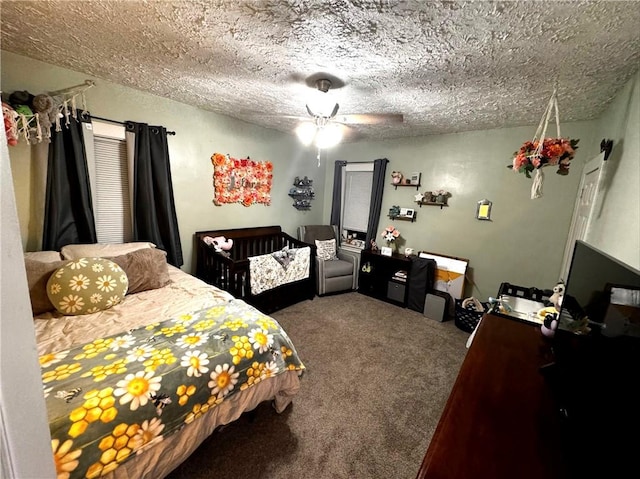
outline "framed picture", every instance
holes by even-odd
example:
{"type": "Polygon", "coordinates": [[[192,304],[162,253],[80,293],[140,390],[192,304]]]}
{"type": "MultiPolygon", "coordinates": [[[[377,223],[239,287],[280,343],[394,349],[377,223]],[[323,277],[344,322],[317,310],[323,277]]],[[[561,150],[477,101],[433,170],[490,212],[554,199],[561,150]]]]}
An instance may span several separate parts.
{"type": "Polygon", "coordinates": [[[491,220],[490,216],[491,212],[492,202],[486,199],[482,199],[484,200],[478,201],[477,205],[476,218],[479,220],[486,220],[490,221],[491,220]]]}
{"type": "Polygon", "coordinates": [[[410,184],[413,185],[419,185],[420,183],[421,173],[417,172],[412,172],[410,178],[410,184]]]}
{"type": "Polygon", "coordinates": [[[392,249],[389,247],[381,247],[380,252],[381,255],[388,256],[392,256],[392,249]]]}

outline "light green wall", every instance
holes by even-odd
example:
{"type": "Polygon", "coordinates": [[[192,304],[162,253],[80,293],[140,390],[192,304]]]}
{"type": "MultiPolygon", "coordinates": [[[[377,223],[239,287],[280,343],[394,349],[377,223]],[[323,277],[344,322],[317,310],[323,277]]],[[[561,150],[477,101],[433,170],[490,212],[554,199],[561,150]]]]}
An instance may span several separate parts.
{"type": "MultiPolygon", "coordinates": [[[[559,278],[563,253],[583,163],[598,153],[602,133],[595,128],[595,122],[562,123],[562,134],[581,140],[569,176],[558,176],[553,168],[545,169],[544,195],[541,199],[530,200],[531,180],[507,168],[514,151],[535,133],[535,126],[479,131],[396,140],[342,145],[335,154],[340,159],[348,161],[364,161],[388,157],[387,178],[383,198],[379,232],[388,224],[394,224],[406,241],[404,246],[469,259],[469,279],[465,292],[482,300],[497,293],[500,283],[504,281],[519,285],[551,288],[559,278]],[[393,170],[400,170],[404,175],[415,171],[423,173],[420,191],[446,189],[452,193],[448,207],[421,206],[417,208],[416,222],[392,221],[386,216],[391,206],[414,207],[415,188],[403,187],[394,189],[390,175],[393,170]],[[493,202],[490,222],[475,219],[477,201],[487,198],[493,202]]],[[[325,193],[325,218],[329,218],[332,184],[328,180],[325,193]]],[[[334,166],[327,165],[329,179],[334,166]]]]}
{"type": "Polygon", "coordinates": [[[594,217],[590,226],[587,237],[588,242],[640,270],[640,71],[621,91],[597,123],[599,136],[613,140],[613,148],[610,158],[605,165],[604,174],[594,217]]]}
{"type": "MultiPolygon", "coordinates": [[[[443,188],[452,192],[448,208],[418,207],[416,223],[396,221],[406,246],[470,259],[469,283],[465,293],[484,299],[496,293],[501,282],[550,288],[557,281],[582,166],[598,153],[601,138],[612,138],[615,145],[598,214],[590,230],[588,240],[630,264],[639,265],[640,167],[638,86],[637,74],[598,120],[561,124],[563,135],[580,139],[580,146],[568,177],[557,176],[552,168],[547,168],[543,198],[529,200],[531,180],[506,168],[515,150],[535,132],[535,126],[471,132],[387,141],[345,144],[323,153],[323,167],[318,169],[314,151],[302,149],[294,137],[97,79],[97,86],[87,92],[88,107],[94,115],[120,120],[129,120],[160,124],[177,133],[169,142],[177,212],[185,258],[185,270],[192,270],[192,233],[197,230],[279,224],[293,236],[298,225],[328,222],[329,218],[334,160],[367,161],[384,157],[390,159],[379,230],[390,222],[386,215],[390,206],[415,207],[413,187],[392,188],[389,172],[399,170],[406,174],[416,171],[423,173],[421,191],[443,188]],[[274,161],[275,171],[271,207],[231,205],[216,208],[211,202],[212,195],[210,155],[215,151],[274,161]],[[287,194],[294,176],[313,177],[317,195],[311,212],[295,211],[287,194]],[[492,222],[475,220],[476,202],[485,198],[493,201],[492,222]]],[[[50,91],[81,83],[89,76],[2,51],[2,91],[26,90],[35,93],[50,91]]],[[[31,250],[39,242],[28,227],[32,192],[31,149],[23,144],[9,149],[24,246],[31,250]]]]}
{"type": "MultiPolygon", "coordinates": [[[[27,90],[34,94],[61,89],[83,83],[85,79],[96,79],[96,86],[86,92],[88,108],[93,115],[121,121],[129,120],[164,126],[177,133],[168,139],[177,214],[185,262],[183,269],[190,272],[194,266],[192,255],[193,232],[200,230],[255,226],[281,225],[284,230],[295,237],[297,225],[320,223],[322,216],[322,192],[324,188],[324,168],[318,168],[315,152],[301,147],[295,136],[255,126],[220,115],[55,66],[3,51],[1,59],[1,89],[8,93],[18,90],[27,90]],[[250,207],[239,205],[214,206],[211,201],[213,196],[211,155],[215,152],[227,153],[235,157],[250,157],[256,160],[271,160],[274,165],[274,179],[270,206],[255,205],[250,207]],[[292,200],[287,194],[295,176],[306,176],[313,179],[320,197],[310,211],[298,211],[292,207],[292,200]]],[[[29,225],[32,189],[37,187],[32,180],[34,173],[31,168],[31,148],[23,143],[10,149],[11,165],[23,243],[25,249],[35,249],[40,242],[29,225]]],[[[211,98],[212,105],[217,99],[211,98]]]]}

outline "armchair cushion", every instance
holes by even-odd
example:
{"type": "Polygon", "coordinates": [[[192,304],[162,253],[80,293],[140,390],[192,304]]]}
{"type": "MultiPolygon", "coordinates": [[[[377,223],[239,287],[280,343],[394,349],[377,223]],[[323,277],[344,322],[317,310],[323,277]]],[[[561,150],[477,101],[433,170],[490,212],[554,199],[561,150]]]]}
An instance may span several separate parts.
{"type": "Polygon", "coordinates": [[[327,278],[342,276],[352,275],[354,270],[354,266],[352,262],[341,260],[324,261],[324,277],[327,278]]]}

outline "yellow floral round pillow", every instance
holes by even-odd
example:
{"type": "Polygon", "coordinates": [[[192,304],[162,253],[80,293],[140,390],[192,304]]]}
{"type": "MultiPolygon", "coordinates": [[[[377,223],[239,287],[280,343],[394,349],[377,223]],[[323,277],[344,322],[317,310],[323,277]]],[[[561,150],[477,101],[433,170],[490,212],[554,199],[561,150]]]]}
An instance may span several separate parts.
{"type": "Polygon", "coordinates": [[[70,262],[53,272],[47,283],[47,295],[54,307],[61,313],[67,315],[79,315],[91,313],[107,309],[117,304],[124,299],[128,289],[128,278],[123,269],[117,264],[104,258],[80,258],[70,262]]]}

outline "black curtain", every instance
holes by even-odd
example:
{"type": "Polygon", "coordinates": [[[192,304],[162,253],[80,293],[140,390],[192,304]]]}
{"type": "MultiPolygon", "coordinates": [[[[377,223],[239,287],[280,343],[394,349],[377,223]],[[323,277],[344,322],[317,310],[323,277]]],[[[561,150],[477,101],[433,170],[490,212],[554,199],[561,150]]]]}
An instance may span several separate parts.
{"type": "Polygon", "coordinates": [[[127,131],[135,133],[133,209],[133,240],[138,241],[151,241],[159,248],[167,252],[167,261],[177,267],[183,266],[183,258],[175,208],[168,149],[166,129],[160,126],[152,126],[142,123],[129,122],[125,123],[127,131]]]}
{"type": "Polygon", "coordinates": [[[86,153],[84,145],[81,121],[71,117],[67,126],[63,121],[62,131],[56,131],[54,126],[51,130],[51,142],[49,147],[42,250],[58,250],[68,244],[93,243],[97,242],[86,153]]]}
{"type": "Polygon", "coordinates": [[[334,169],[333,194],[332,197],[332,206],[330,220],[330,225],[336,225],[341,232],[341,207],[342,185],[343,168],[348,163],[345,161],[336,161],[334,169]]]}
{"type": "Polygon", "coordinates": [[[377,233],[380,217],[386,170],[388,161],[385,157],[384,159],[378,159],[374,161],[374,168],[370,207],[367,235],[365,244],[369,247],[372,239],[375,239],[377,233]]]}

